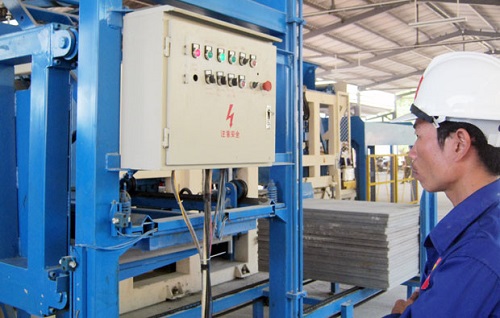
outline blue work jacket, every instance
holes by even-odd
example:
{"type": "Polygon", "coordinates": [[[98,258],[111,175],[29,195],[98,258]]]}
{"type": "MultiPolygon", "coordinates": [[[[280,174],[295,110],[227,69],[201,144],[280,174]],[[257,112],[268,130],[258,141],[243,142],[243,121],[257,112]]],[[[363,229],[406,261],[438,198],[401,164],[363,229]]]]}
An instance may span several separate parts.
{"type": "Polygon", "coordinates": [[[402,315],[392,314],[384,317],[399,317],[466,318],[500,318],[500,179],[475,192],[449,212],[436,226],[431,232],[424,243],[428,258],[420,283],[427,287],[422,287],[418,299],[406,309],[402,315]]]}

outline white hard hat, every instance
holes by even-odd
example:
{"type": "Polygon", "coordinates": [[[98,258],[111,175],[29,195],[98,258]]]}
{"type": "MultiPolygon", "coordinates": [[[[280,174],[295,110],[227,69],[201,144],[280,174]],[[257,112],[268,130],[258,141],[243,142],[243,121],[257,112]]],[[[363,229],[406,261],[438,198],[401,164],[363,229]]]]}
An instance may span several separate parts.
{"type": "Polygon", "coordinates": [[[445,121],[466,122],[476,125],[485,135],[489,144],[499,148],[500,141],[500,60],[489,55],[475,52],[454,52],[441,55],[433,59],[426,69],[420,80],[410,114],[395,119],[396,122],[405,121],[420,118],[432,123],[439,127],[439,123],[445,121]]]}

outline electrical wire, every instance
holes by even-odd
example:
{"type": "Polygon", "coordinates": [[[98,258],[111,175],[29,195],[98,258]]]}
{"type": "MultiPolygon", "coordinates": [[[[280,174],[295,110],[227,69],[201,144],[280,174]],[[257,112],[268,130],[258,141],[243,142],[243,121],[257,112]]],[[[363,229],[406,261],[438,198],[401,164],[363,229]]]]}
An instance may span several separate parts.
{"type": "Polygon", "coordinates": [[[175,171],[172,171],[171,176],[171,180],[172,186],[174,193],[175,198],[178,204],[181,211],[182,216],[187,226],[192,238],[195,245],[197,249],[201,259],[203,258],[203,254],[201,249],[200,244],[195,231],[185,210],[181,199],[179,193],[177,183],[175,177],[175,171]]]}
{"type": "MultiPolygon", "coordinates": [[[[226,180],[227,170],[225,169],[220,170],[219,185],[219,189],[216,208],[214,215],[213,221],[214,225],[214,232],[211,236],[211,240],[215,236],[216,238],[221,239],[223,235],[222,236],[222,232],[224,225],[224,220],[225,218],[224,213],[226,197],[226,180]]],[[[211,247],[212,243],[211,241],[210,245],[211,247]]]]}
{"type": "Polygon", "coordinates": [[[212,297],[210,271],[210,256],[212,237],[212,228],[213,230],[211,211],[211,189],[212,171],[209,169],[204,169],[204,182],[203,180],[204,187],[203,191],[204,205],[204,228],[203,251],[203,257],[201,261],[202,281],[202,314],[204,318],[212,317],[212,297]]]}
{"type": "Polygon", "coordinates": [[[74,246],[79,247],[90,248],[92,249],[108,251],[114,251],[126,248],[132,246],[137,243],[144,238],[148,237],[151,234],[157,231],[157,229],[156,228],[139,235],[126,235],[122,233],[117,230],[118,235],[120,235],[126,237],[132,237],[135,239],[129,241],[112,246],[108,246],[106,247],[102,246],[98,246],[83,244],[77,244],[74,246]]]}

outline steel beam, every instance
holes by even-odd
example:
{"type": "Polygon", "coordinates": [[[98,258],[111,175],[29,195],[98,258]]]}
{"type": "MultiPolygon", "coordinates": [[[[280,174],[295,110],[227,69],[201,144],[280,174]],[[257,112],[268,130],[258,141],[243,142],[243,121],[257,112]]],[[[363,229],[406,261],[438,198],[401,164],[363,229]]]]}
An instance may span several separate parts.
{"type": "Polygon", "coordinates": [[[274,0],[268,1],[238,0],[238,5],[234,5],[230,2],[225,1],[211,0],[199,1],[201,0],[183,0],[179,1],[173,0],[153,0],[152,2],[160,4],[170,4],[183,6],[183,4],[189,4],[207,10],[241,21],[249,22],[253,25],[269,30],[283,34],[286,33],[287,17],[286,12],[283,10],[285,6],[283,1],[278,1],[274,0]],[[278,9],[272,9],[273,6],[278,9]],[[261,12],[265,12],[265,14],[260,14],[261,12]],[[258,3],[263,2],[267,4],[258,3]]]}
{"type": "Polygon", "coordinates": [[[324,300],[305,311],[303,317],[327,317],[332,316],[338,313],[342,313],[342,317],[352,317],[353,310],[352,306],[361,302],[380,293],[380,290],[365,288],[358,288],[356,287],[341,294],[336,295],[324,300]]]}
{"type": "Polygon", "coordinates": [[[73,55],[74,53],[76,41],[73,32],[67,29],[60,29],[60,26],[55,24],[50,24],[43,26],[29,29],[29,30],[10,33],[4,35],[0,37],[0,62],[12,65],[29,62],[32,55],[44,55],[51,59],[73,55]]]}

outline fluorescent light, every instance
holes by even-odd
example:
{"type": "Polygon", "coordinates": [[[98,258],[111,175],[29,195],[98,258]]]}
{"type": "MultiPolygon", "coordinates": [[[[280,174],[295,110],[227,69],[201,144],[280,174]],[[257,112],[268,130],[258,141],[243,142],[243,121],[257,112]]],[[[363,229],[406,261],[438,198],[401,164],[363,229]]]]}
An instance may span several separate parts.
{"type": "Polygon", "coordinates": [[[410,23],[409,22],[408,26],[415,27],[419,27],[433,25],[445,23],[456,23],[465,22],[467,21],[466,17],[450,17],[452,18],[448,18],[436,20],[423,21],[410,23]]]}

